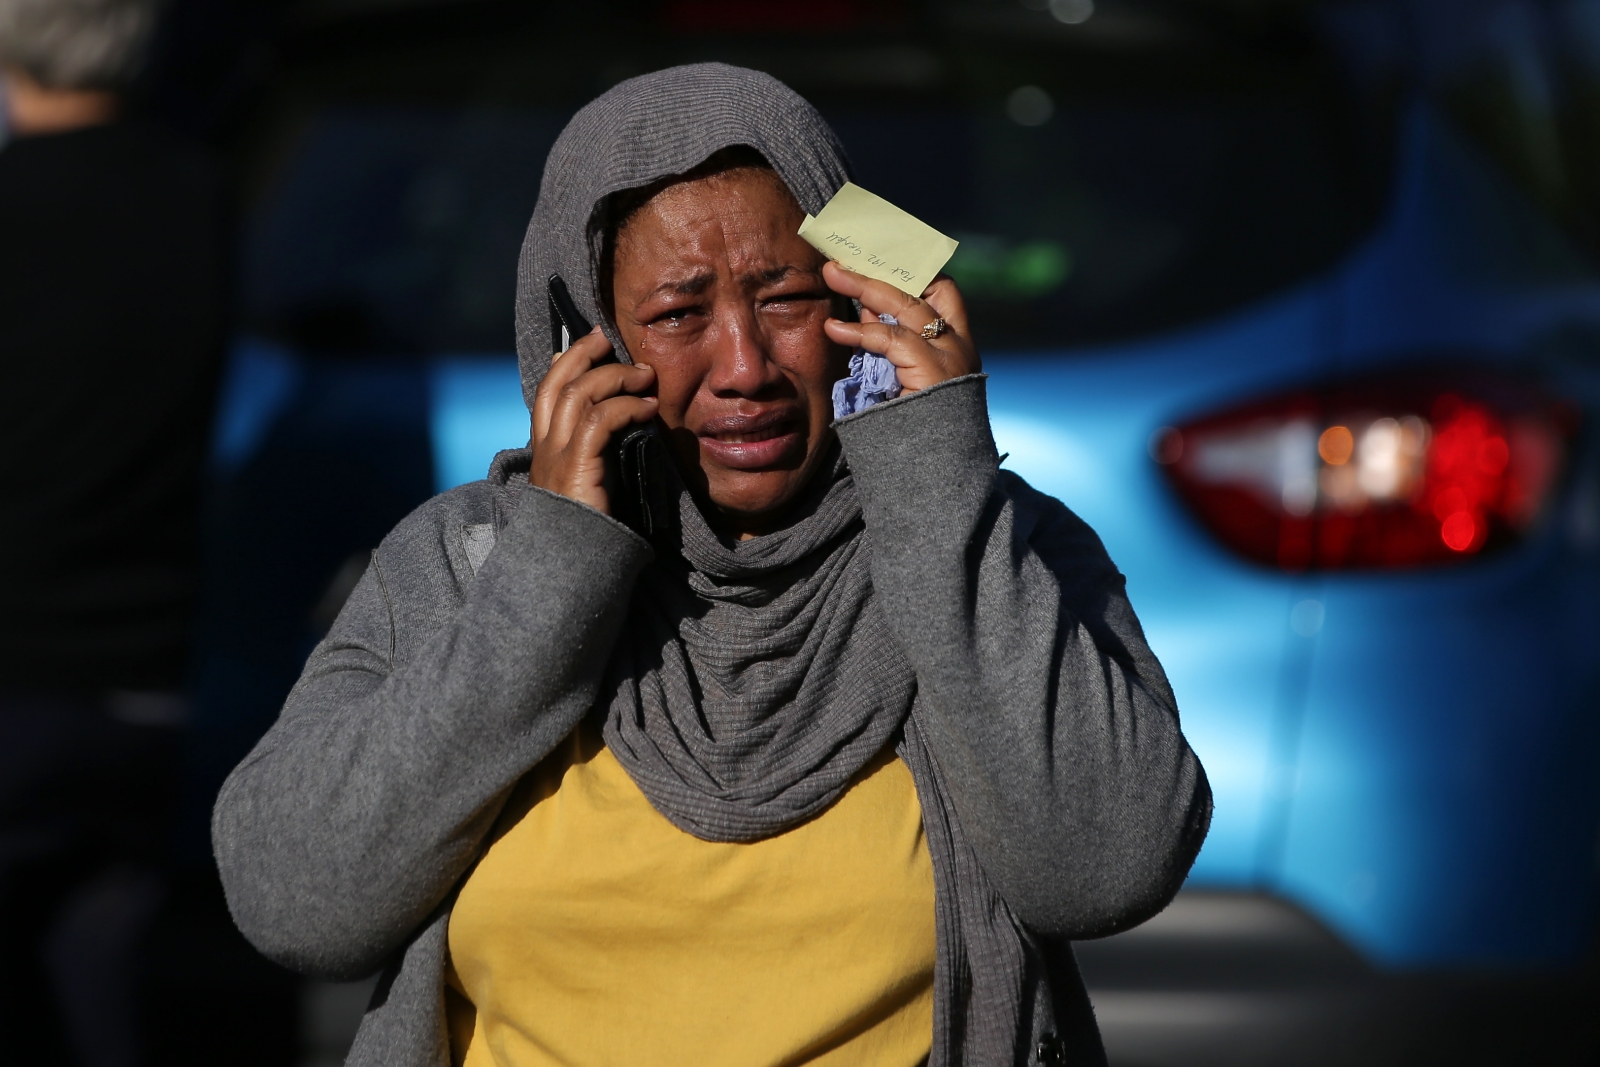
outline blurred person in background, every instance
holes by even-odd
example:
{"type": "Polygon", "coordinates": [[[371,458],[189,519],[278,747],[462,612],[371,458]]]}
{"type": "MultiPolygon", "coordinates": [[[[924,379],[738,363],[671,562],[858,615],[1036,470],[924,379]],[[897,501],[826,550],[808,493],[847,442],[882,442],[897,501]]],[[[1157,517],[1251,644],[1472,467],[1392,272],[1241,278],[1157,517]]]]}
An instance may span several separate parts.
{"type": "Polygon", "coordinates": [[[0,479],[4,492],[0,572],[0,958],[9,991],[0,1004],[10,1063],[120,1065],[140,1060],[137,1010],[141,952],[167,889],[166,863],[198,553],[198,502],[224,325],[224,264],[220,185],[206,155],[129,116],[125,100],[159,16],[159,0],[0,0],[0,66],[8,140],[0,150],[0,479]]]}

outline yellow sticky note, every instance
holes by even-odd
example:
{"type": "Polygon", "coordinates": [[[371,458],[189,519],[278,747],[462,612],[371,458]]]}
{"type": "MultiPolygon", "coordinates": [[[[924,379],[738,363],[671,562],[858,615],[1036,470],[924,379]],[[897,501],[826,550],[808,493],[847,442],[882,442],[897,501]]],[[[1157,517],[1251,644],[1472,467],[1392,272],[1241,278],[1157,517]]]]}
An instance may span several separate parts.
{"type": "Polygon", "coordinates": [[[807,214],[798,235],[835,261],[864,276],[889,283],[914,296],[920,296],[957,249],[958,242],[941,233],[896,206],[853,183],[846,183],[815,218],[807,214]]]}

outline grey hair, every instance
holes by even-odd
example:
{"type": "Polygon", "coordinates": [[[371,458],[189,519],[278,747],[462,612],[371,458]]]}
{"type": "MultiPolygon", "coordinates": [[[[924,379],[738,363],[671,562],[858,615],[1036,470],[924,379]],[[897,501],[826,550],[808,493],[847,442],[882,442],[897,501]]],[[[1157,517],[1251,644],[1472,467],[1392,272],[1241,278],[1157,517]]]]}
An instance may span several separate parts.
{"type": "Polygon", "coordinates": [[[127,84],[139,70],[163,0],[0,0],[0,64],[20,69],[44,87],[56,89],[117,89],[127,84]]]}

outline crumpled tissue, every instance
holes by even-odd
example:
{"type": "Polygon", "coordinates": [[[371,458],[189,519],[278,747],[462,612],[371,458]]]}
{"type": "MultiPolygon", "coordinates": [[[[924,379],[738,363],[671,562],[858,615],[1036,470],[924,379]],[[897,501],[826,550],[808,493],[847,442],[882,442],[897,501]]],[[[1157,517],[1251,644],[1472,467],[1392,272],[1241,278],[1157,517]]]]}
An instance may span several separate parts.
{"type": "MultiPolygon", "coordinates": [[[[850,358],[848,376],[834,384],[832,396],[835,420],[864,410],[878,403],[898,397],[902,390],[893,364],[884,356],[857,348],[850,358]]],[[[894,316],[879,314],[879,321],[887,325],[898,325],[894,316]]]]}

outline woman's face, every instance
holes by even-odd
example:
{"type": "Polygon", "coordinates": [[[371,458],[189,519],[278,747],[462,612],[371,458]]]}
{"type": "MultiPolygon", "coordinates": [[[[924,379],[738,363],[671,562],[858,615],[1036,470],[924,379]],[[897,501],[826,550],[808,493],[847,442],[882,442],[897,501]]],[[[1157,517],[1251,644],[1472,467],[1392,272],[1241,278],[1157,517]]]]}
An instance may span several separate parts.
{"type": "Polygon", "coordinates": [[[824,257],[796,234],[804,214],[773,171],[745,167],[667,187],[632,215],[614,241],[613,294],[616,325],[634,361],[656,370],[660,424],[680,469],[698,499],[708,500],[732,534],[751,537],[780,525],[783,509],[814,474],[831,441],[831,385],[847,373],[849,350],[828,340],[822,328],[839,299],[822,280],[824,257]]]}

